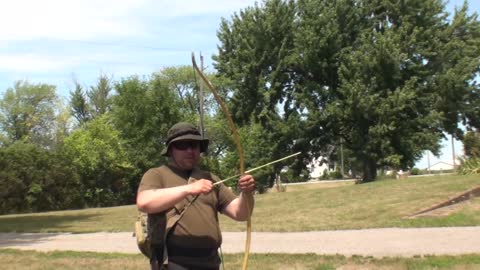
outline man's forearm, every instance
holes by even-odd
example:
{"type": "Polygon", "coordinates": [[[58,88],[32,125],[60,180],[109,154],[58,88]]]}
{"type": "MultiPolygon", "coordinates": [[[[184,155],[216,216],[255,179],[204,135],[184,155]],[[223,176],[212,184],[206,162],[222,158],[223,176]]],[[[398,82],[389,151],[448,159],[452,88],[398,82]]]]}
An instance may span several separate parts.
{"type": "Polygon", "coordinates": [[[213,186],[211,180],[201,179],[189,184],[175,187],[169,188],[150,190],[146,190],[139,193],[137,197],[137,207],[142,211],[149,213],[156,213],[164,211],[169,209],[186,197],[186,196],[191,195],[207,194],[212,190],[213,186]]]}
{"type": "Polygon", "coordinates": [[[238,197],[233,201],[225,208],[224,213],[225,214],[231,218],[238,221],[245,221],[251,213],[249,212],[252,212],[254,207],[254,200],[252,194],[247,194],[242,192],[239,197],[238,197]]]}
{"type": "Polygon", "coordinates": [[[137,207],[142,211],[148,213],[156,213],[168,210],[183,199],[190,194],[189,191],[188,185],[183,185],[185,186],[181,186],[170,188],[160,189],[146,190],[139,193],[137,199],[137,207]]]}

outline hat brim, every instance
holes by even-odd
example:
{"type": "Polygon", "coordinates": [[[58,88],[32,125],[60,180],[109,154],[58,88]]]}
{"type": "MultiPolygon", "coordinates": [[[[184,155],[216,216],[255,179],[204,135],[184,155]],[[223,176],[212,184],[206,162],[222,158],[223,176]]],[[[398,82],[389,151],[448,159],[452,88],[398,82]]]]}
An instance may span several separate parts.
{"type": "Polygon", "coordinates": [[[190,134],[186,134],[181,136],[180,136],[173,139],[168,143],[167,147],[164,148],[161,153],[162,156],[167,156],[168,154],[168,150],[172,142],[184,140],[192,140],[199,141],[201,142],[200,147],[201,152],[206,152],[208,147],[209,141],[208,139],[203,139],[200,135],[190,134]]]}

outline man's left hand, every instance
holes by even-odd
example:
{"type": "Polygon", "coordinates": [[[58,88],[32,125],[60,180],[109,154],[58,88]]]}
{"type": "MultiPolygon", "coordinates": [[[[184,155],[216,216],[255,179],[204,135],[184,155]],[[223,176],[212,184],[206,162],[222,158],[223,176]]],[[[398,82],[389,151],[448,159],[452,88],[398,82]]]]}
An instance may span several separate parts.
{"type": "Polygon", "coordinates": [[[239,179],[238,186],[239,188],[242,192],[247,193],[254,191],[255,187],[255,180],[252,175],[244,175],[239,179]]]}

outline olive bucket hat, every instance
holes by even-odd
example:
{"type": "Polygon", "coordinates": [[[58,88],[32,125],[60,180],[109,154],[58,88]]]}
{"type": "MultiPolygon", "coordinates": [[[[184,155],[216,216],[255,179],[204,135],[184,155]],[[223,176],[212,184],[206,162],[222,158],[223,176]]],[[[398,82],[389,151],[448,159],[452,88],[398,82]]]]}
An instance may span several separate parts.
{"type": "Polygon", "coordinates": [[[166,147],[162,150],[161,155],[163,156],[167,156],[169,147],[172,142],[183,140],[193,140],[200,141],[200,151],[204,153],[206,152],[208,148],[209,140],[202,137],[198,129],[193,125],[189,123],[185,122],[181,122],[172,126],[168,131],[167,136],[166,147]]]}

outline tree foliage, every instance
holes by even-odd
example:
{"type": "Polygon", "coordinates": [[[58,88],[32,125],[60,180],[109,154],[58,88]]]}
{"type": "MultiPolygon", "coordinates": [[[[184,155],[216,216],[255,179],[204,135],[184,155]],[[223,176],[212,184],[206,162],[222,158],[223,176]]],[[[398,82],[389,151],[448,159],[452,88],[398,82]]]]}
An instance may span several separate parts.
{"type": "Polygon", "coordinates": [[[70,107],[71,115],[78,121],[79,125],[82,125],[89,121],[91,117],[91,110],[85,93],[82,86],[77,82],[75,82],[75,90],[70,92],[70,107]]]}
{"type": "MultiPolygon", "coordinates": [[[[306,164],[316,157],[327,158],[330,163],[338,162],[341,147],[347,171],[360,175],[367,181],[375,179],[378,168],[410,169],[426,149],[438,155],[442,138],[446,132],[464,141],[467,160],[462,166],[464,172],[478,172],[478,132],[463,133],[460,124],[471,130],[478,130],[480,123],[480,90],[476,80],[479,74],[480,46],[480,25],[476,14],[469,14],[466,4],[449,17],[441,0],[375,1],[351,0],[334,1],[320,0],[268,0],[234,14],[229,20],[223,18],[218,33],[220,44],[218,54],[214,58],[218,74],[207,74],[227,104],[238,127],[248,169],[302,150],[302,157],[287,162],[289,171],[284,172],[285,162],[255,172],[259,188],[272,186],[279,175],[293,176],[297,179],[307,179],[306,164]]],[[[200,124],[198,91],[201,81],[190,66],[165,68],[147,77],[132,76],[116,82],[102,74],[95,85],[84,88],[77,82],[70,94],[70,107],[65,107],[59,100],[52,85],[18,82],[4,93],[0,104],[0,213],[10,213],[133,203],[140,176],[148,169],[167,161],[158,154],[164,149],[168,129],[180,120],[200,124]],[[69,126],[72,115],[80,125],[69,126]]],[[[206,87],[204,97],[206,135],[210,140],[209,150],[202,165],[223,177],[238,174],[238,154],[225,118],[206,87]]]]}
{"type": "MultiPolygon", "coordinates": [[[[298,131],[306,129],[306,123],[300,120],[301,116],[299,112],[292,109],[291,97],[293,92],[293,88],[291,72],[292,68],[291,56],[293,51],[294,19],[295,10],[293,1],[286,2],[280,1],[266,1],[263,9],[258,5],[248,8],[233,16],[231,22],[223,19],[218,34],[221,44],[218,55],[214,57],[216,61],[215,66],[220,75],[230,80],[230,89],[233,93],[228,101],[235,121],[240,126],[253,127],[257,124],[262,125],[262,138],[269,141],[269,151],[264,153],[264,158],[248,161],[255,163],[265,159],[273,160],[295,151],[302,142],[298,141],[296,145],[291,143],[299,137],[298,131]]],[[[275,172],[272,171],[268,178],[275,178],[275,172]]],[[[299,166],[293,167],[302,170],[299,166]]]]}
{"type": "Polygon", "coordinates": [[[87,92],[87,96],[89,97],[90,105],[90,109],[92,117],[97,117],[102,115],[110,111],[111,105],[111,98],[110,94],[112,90],[111,78],[104,74],[101,74],[99,77],[96,85],[90,87],[90,91],[87,92]]]}
{"type": "Polygon", "coordinates": [[[130,162],[125,148],[125,144],[121,138],[119,133],[109,121],[108,115],[104,115],[89,122],[84,126],[74,131],[65,141],[63,151],[74,167],[81,180],[84,190],[85,201],[88,206],[104,206],[119,205],[129,202],[134,198],[135,190],[133,189],[132,176],[136,171],[130,162]]]}
{"type": "Polygon", "coordinates": [[[84,207],[83,186],[71,163],[63,156],[55,152],[50,151],[28,142],[24,140],[19,140],[8,146],[0,148],[0,198],[0,213],[4,214],[24,212],[30,212],[78,208],[84,207]]]}
{"type": "Polygon", "coordinates": [[[55,109],[61,104],[55,92],[56,86],[45,84],[32,84],[27,81],[17,81],[13,87],[6,90],[3,97],[0,101],[0,129],[2,130],[7,142],[11,143],[21,140],[25,140],[44,147],[53,147],[56,137],[57,126],[56,122],[59,111],[55,109]]]}
{"type": "Polygon", "coordinates": [[[272,0],[246,9],[231,17],[231,21],[223,19],[218,35],[221,44],[215,60],[219,74],[234,81],[231,103],[235,117],[241,124],[261,123],[266,137],[273,135],[279,143],[270,154],[275,155],[289,149],[301,149],[306,156],[305,161],[315,157],[328,155],[332,147],[337,150],[340,140],[351,153],[351,158],[362,162],[363,179],[367,181],[375,179],[377,168],[385,166],[404,169],[411,168],[426,149],[438,154],[444,131],[460,138],[463,134],[458,125],[461,121],[468,126],[478,126],[480,91],[473,78],[479,73],[480,45],[480,29],[476,14],[468,16],[466,4],[456,12],[450,22],[443,3],[438,0],[391,1],[387,0],[370,1],[352,0],[337,1],[315,0],[288,1],[272,0]]]}
{"type": "Polygon", "coordinates": [[[180,113],[186,118],[195,118],[198,114],[199,107],[199,103],[197,91],[197,85],[193,68],[190,66],[180,66],[178,67],[168,67],[163,69],[159,72],[155,74],[156,79],[163,81],[170,90],[175,92],[176,96],[178,96],[181,106],[179,106],[180,113]]]}
{"type": "Polygon", "coordinates": [[[480,132],[476,131],[468,131],[465,135],[463,140],[464,150],[465,156],[468,158],[480,158],[480,132]]]}
{"type": "Polygon", "coordinates": [[[471,130],[467,131],[463,139],[464,151],[465,156],[460,159],[461,163],[459,168],[457,169],[458,173],[463,174],[480,174],[480,132],[477,130],[471,130]]]}
{"type": "Polygon", "coordinates": [[[183,104],[174,91],[174,89],[168,88],[168,83],[160,76],[154,75],[149,79],[141,79],[137,77],[132,77],[122,80],[115,85],[117,94],[113,99],[112,117],[115,127],[120,131],[122,138],[124,138],[128,153],[136,168],[142,171],[152,167],[158,166],[163,159],[159,154],[165,146],[167,131],[172,125],[181,120],[181,116],[180,111],[183,104]]]}

